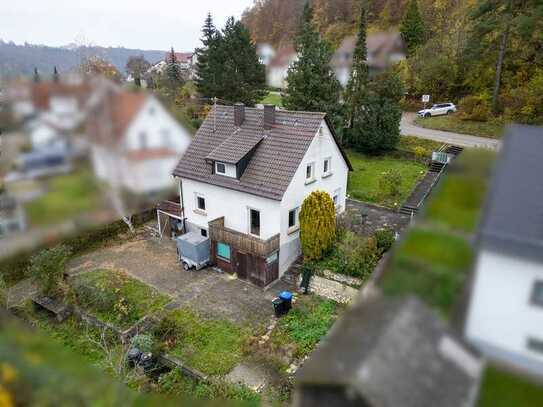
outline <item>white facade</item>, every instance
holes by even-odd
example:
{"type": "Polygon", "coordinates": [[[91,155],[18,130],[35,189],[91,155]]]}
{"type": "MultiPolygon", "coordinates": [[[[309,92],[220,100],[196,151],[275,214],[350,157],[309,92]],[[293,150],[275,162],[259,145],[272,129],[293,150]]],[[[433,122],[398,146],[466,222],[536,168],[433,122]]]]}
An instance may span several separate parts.
{"type": "Polygon", "coordinates": [[[66,142],[58,131],[52,126],[46,122],[38,119],[30,128],[29,133],[31,143],[33,150],[40,150],[46,148],[53,147],[66,148],[66,142]]]}
{"type": "Polygon", "coordinates": [[[337,211],[342,213],[345,207],[348,167],[324,119],[321,128],[316,134],[281,201],[274,200],[238,191],[184,178],[181,180],[182,198],[181,205],[185,208],[188,230],[203,229],[207,230],[208,222],[224,216],[226,227],[246,234],[250,234],[250,209],[258,210],[260,214],[260,238],[265,240],[280,233],[279,266],[280,277],[301,254],[299,238],[299,210],[305,198],[313,191],[320,190],[328,192],[332,198],[336,195],[337,211]],[[289,228],[289,211],[296,209],[296,224],[289,228]],[[307,165],[312,165],[313,171],[312,179],[308,180],[306,176],[307,165]],[[205,211],[198,208],[198,197],[205,199],[205,211]],[[324,173],[324,160],[328,160],[328,172],[324,173]]]}
{"type": "Polygon", "coordinates": [[[171,174],[178,162],[179,156],[183,155],[191,142],[192,136],[189,131],[175,121],[162,105],[153,97],[149,96],[127,129],[121,141],[114,147],[95,144],[91,147],[91,158],[95,174],[98,178],[120,186],[136,193],[148,193],[175,187],[175,181],[171,174]]]}
{"type": "Polygon", "coordinates": [[[534,289],[537,282],[543,282],[543,264],[486,250],[482,250],[478,256],[470,306],[466,326],[466,337],[487,356],[533,373],[543,375],[543,326],[543,306],[533,302],[534,289]]]}

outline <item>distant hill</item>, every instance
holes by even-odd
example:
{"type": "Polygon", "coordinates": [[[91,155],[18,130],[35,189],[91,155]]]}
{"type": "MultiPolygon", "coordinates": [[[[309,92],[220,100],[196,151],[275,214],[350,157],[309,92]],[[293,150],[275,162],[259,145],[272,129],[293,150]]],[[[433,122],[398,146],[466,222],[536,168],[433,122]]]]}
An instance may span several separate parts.
{"type": "Polygon", "coordinates": [[[164,57],[164,51],[156,50],[148,50],[130,49],[119,47],[79,47],[71,45],[64,47],[53,47],[29,44],[17,45],[12,42],[5,42],[0,39],[0,77],[10,77],[20,75],[31,75],[36,66],[44,78],[52,73],[55,65],[60,72],[71,71],[80,64],[83,57],[98,56],[109,61],[117,67],[121,73],[125,74],[126,61],[132,56],[143,55],[151,64],[160,60],[164,57]]]}

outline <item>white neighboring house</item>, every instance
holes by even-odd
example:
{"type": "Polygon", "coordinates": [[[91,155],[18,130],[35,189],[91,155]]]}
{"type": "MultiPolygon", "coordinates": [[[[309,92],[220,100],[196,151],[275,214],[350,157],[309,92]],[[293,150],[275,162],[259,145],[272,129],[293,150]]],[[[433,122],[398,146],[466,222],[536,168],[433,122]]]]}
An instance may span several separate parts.
{"type": "Polygon", "coordinates": [[[479,234],[479,248],[471,291],[471,296],[465,329],[466,337],[488,357],[516,368],[543,377],[543,221],[541,216],[543,212],[541,175],[543,167],[540,153],[543,149],[543,128],[524,126],[512,126],[504,141],[501,158],[498,162],[479,234]]]}
{"type": "Polygon", "coordinates": [[[286,45],[281,47],[269,61],[267,65],[267,85],[273,88],[283,89],[287,86],[286,80],[289,68],[298,58],[296,51],[292,45],[286,45]]]}
{"type": "Polygon", "coordinates": [[[40,150],[51,147],[65,149],[67,146],[67,140],[60,130],[47,121],[41,118],[38,118],[31,121],[26,127],[26,132],[28,133],[33,150],[40,150]]]}
{"type": "Polygon", "coordinates": [[[191,133],[176,121],[155,97],[144,92],[132,92],[112,89],[106,92],[101,101],[90,109],[87,131],[91,141],[91,159],[95,175],[100,179],[137,194],[147,194],[175,188],[175,182],[171,174],[178,161],[178,157],[186,151],[192,139],[191,133]]]}
{"type": "Polygon", "coordinates": [[[327,191],[335,202],[338,214],[345,210],[347,178],[351,165],[336,140],[333,129],[324,113],[276,111],[274,106],[266,105],[263,109],[249,108],[239,104],[232,106],[216,106],[208,115],[174,172],[180,181],[181,201],[187,231],[198,231],[211,240],[211,260],[220,268],[262,287],[278,279],[301,254],[299,236],[299,210],[305,198],[314,190],[327,191]]]}

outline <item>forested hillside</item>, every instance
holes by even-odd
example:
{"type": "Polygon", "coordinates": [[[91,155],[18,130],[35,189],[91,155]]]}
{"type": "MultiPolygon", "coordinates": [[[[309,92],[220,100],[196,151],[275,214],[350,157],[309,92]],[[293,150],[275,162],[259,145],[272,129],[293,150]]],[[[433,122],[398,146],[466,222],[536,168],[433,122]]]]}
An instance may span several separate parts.
{"type": "Polygon", "coordinates": [[[0,39],[0,76],[31,75],[36,67],[44,77],[52,73],[55,65],[60,72],[68,71],[78,66],[84,57],[98,56],[114,64],[120,72],[124,72],[127,61],[132,56],[143,55],[149,62],[155,62],[165,57],[163,51],[148,51],[122,48],[88,47],[65,48],[26,44],[24,45],[17,45],[11,42],[5,42],[0,39]]]}
{"type": "MultiPolygon", "coordinates": [[[[494,116],[527,123],[543,123],[543,0],[418,0],[415,5],[424,31],[422,41],[410,53],[409,58],[397,68],[409,93],[415,96],[426,93],[431,94],[434,101],[443,100],[462,101],[467,118],[474,120],[486,120],[494,116]],[[501,75],[496,75],[497,65],[501,66],[501,75]]],[[[345,36],[357,33],[356,19],[362,3],[367,5],[369,30],[401,30],[408,6],[413,0],[310,0],[314,10],[313,22],[322,36],[335,48],[345,36]]],[[[268,42],[276,46],[292,41],[298,31],[303,6],[306,0],[256,0],[254,6],[244,13],[243,21],[249,28],[255,42],[268,42]]]]}

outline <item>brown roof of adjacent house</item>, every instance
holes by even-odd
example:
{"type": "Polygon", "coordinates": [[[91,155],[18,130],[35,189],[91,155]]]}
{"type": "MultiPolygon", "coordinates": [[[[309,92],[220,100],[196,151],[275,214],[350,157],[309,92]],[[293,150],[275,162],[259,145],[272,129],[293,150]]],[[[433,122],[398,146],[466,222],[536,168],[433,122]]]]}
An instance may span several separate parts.
{"type": "MultiPolygon", "coordinates": [[[[268,131],[263,127],[264,109],[245,108],[245,119],[239,128],[234,125],[234,106],[216,106],[208,115],[186,152],[173,172],[175,176],[191,179],[276,200],[281,200],[314,137],[317,133],[322,122],[326,117],[325,113],[298,112],[277,110],[275,114],[275,122],[268,131]],[[230,178],[213,173],[210,159],[219,157],[233,162],[250,150],[250,146],[256,146],[245,170],[239,179],[230,178]],[[217,148],[222,145],[225,149],[217,148]]],[[[351,165],[344,154],[345,161],[351,170],[351,165]]],[[[332,132],[333,128],[329,125],[332,132]]]]}
{"type": "Polygon", "coordinates": [[[89,84],[85,83],[75,85],[71,84],[50,82],[42,82],[32,86],[32,101],[35,108],[42,110],[49,110],[51,97],[58,96],[71,96],[76,98],[81,108],[90,95],[91,91],[89,84]]]}
{"type": "MultiPolygon", "coordinates": [[[[174,52],[177,63],[184,63],[189,62],[193,55],[193,53],[191,52],[174,52]]],[[[164,59],[167,63],[170,59],[171,52],[167,52],[166,51],[164,59]]]]}
{"type": "Polygon", "coordinates": [[[141,108],[146,100],[147,94],[143,92],[134,92],[122,91],[113,96],[112,105],[111,104],[112,112],[113,136],[118,140],[123,137],[126,130],[141,108]]]}
{"type": "Polygon", "coordinates": [[[275,55],[271,60],[268,67],[284,67],[289,65],[296,56],[296,50],[292,44],[288,44],[280,47],[277,51],[275,55]]]}

